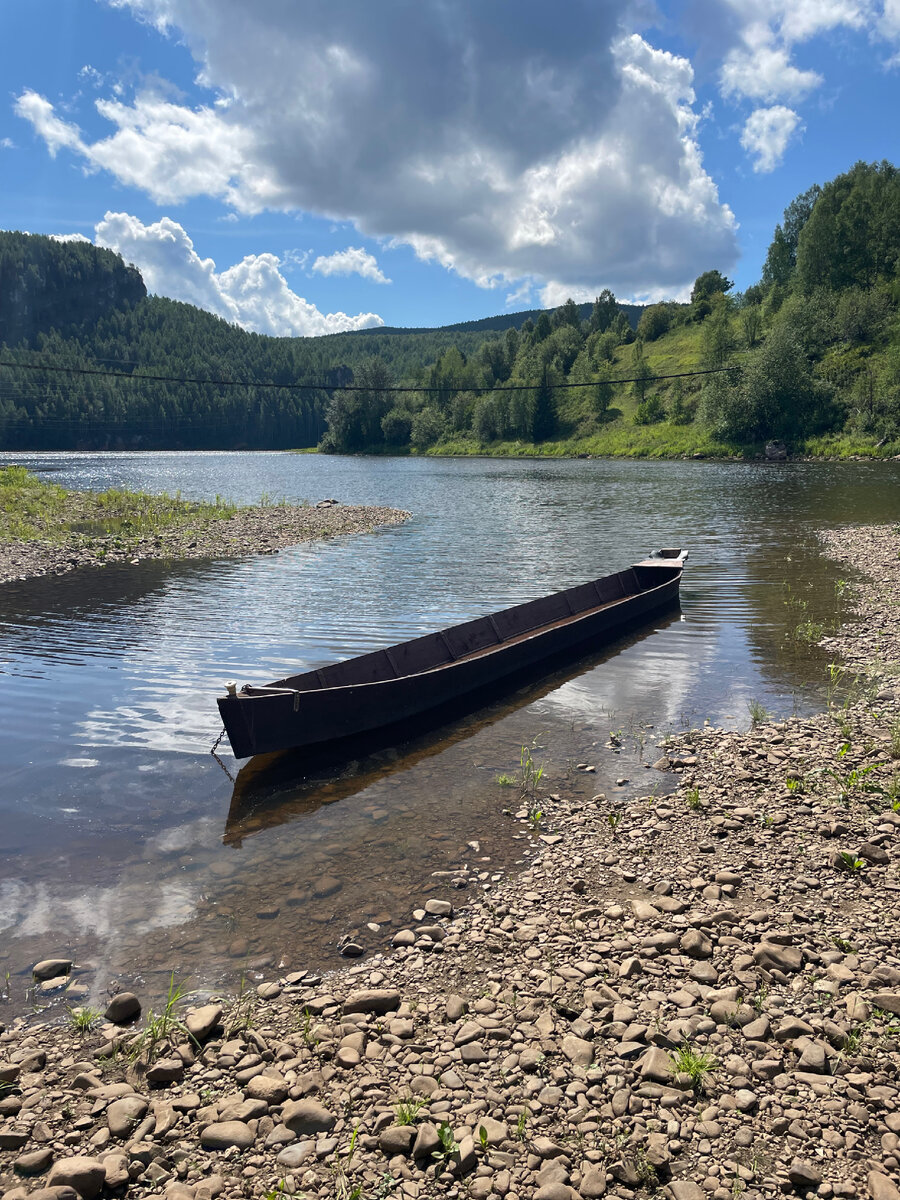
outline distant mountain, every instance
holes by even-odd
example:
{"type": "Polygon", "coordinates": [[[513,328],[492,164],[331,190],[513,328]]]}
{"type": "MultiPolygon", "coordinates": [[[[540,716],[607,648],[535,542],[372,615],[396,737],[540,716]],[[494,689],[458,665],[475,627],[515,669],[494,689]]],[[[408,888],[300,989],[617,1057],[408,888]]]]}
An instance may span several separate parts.
{"type": "MultiPolygon", "coordinates": [[[[503,331],[509,328],[521,329],[522,325],[528,320],[536,322],[544,309],[534,309],[510,313],[436,327],[393,327],[385,326],[357,331],[362,336],[374,334],[445,333],[479,333],[493,331],[503,331]]],[[[636,329],[645,306],[623,303],[619,303],[619,309],[624,312],[631,326],[636,329]]],[[[593,305],[591,301],[578,306],[582,321],[590,318],[593,305]]]]}

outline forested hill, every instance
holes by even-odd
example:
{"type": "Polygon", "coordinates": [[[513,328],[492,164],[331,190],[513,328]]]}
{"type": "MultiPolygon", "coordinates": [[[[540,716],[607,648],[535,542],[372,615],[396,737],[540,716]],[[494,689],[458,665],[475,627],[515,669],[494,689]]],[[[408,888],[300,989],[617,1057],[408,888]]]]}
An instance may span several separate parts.
{"type": "Polygon", "coordinates": [[[91,328],[101,316],[112,310],[127,310],[146,297],[146,288],[140,274],[134,267],[126,266],[118,254],[83,242],[61,242],[49,237],[12,232],[0,233],[0,343],[11,345],[24,341],[31,342],[41,333],[53,329],[69,334],[91,328]]]}
{"type": "MultiPolygon", "coordinates": [[[[529,320],[534,325],[545,310],[536,309],[504,314],[447,325],[433,329],[410,330],[399,327],[384,327],[359,331],[364,335],[371,335],[376,332],[387,333],[430,332],[457,333],[461,332],[482,333],[489,331],[504,331],[509,328],[521,329],[529,320]]],[[[619,310],[624,313],[632,328],[636,329],[645,306],[617,302],[619,310]]],[[[590,321],[593,309],[593,303],[589,302],[577,306],[581,321],[590,321]]]]}
{"type": "MultiPolygon", "coordinates": [[[[531,324],[531,314],[510,314],[466,327],[395,330],[382,328],[313,338],[277,338],[251,333],[191,305],[147,294],[139,272],[115,254],[83,242],[60,242],[44,236],[0,232],[0,342],[4,343],[0,371],[0,449],[139,447],[148,448],[280,448],[315,446],[326,432],[326,409],[335,385],[351,385],[375,363],[380,377],[408,387],[422,383],[447,351],[473,366],[464,377],[489,386],[497,376],[485,364],[485,347],[501,338],[505,330],[531,324]]],[[[591,305],[578,308],[589,316],[591,305]]]]}
{"type": "Polygon", "coordinates": [[[314,446],[331,452],[686,454],[756,454],[768,439],[781,439],[795,452],[900,454],[900,172],[889,162],[860,163],[824,185],[814,184],[789,203],[772,239],[760,281],[735,297],[731,281],[713,265],[696,278],[689,303],[661,302],[642,309],[638,320],[605,289],[590,306],[568,301],[556,310],[517,314],[433,330],[369,330],[317,338],[273,338],[249,333],[193,306],[144,295],[143,282],[119,258],[89,245],[0,233],[0,321],[8,339],[0,357],[0,448],[281,448],[314,446]]]}

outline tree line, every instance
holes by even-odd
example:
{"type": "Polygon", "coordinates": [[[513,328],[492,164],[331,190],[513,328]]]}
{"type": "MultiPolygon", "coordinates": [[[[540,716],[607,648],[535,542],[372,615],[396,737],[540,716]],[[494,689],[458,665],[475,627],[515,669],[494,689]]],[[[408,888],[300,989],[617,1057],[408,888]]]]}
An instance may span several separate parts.
{"type": "Polygon", "coordinates": [[[890,443],[900,439],[900,175],[892,163],[860,163],[823,186],[813,185],[790,203],[774,232],[759,282],[734,296],[732,282],[714,268],[695,280],[689,303],[662,302],[635,311],[605,289],[591,305],[566,304],[519,320],[513,317],[436,330],[369,330],[316,338],[275,338],[249,333],[191,305],[147,295],[138,272],[109,251],[27,235],[0,233],[0,338],[0,431],[0,448],[100,448],[111,446],[214,448],[314,446],[330,452],[402,452],[452,444],[468,450],[510,440],[535,445],[565,438],[587,443],[610,425],[691,425],[738,446],[831,432],[890,443]],[[80,370],[107,368],[125,378],[25,369],[36,364],[80,370]],[[694,370],[716,373],[662,381],[657,376],[694,370]]]}

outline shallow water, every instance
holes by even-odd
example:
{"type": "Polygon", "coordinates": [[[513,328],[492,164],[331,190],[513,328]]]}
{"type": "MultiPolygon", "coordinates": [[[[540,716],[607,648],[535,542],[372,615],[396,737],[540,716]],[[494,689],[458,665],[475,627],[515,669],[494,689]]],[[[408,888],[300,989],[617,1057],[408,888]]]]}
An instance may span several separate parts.
{"type": "Polygon", "coordinates": [[[0,795],[0,978],[11,970],[9,1012],[23,1007],[30,965],[38,957],[73,954],[96,998],[114,978],[151,996],[171,968],[208,987],[264,970],[264,960],[318,968],[338,965],[340,939],[353,935],[366,949],[380,948],[426,894],[450,894],[447,873],[468,867],[469,889],[490,885],[492,872],[510,867],[524,852],[521,826],[499,816],[512,799],[494,780],[517,769],[520,747],[537,739],[550,786],[621,795],[667,783],[645,767],[663,730],[694,724],[747,725],[750,699],[781,715],[821,706],[825,657],[786,637],[799,621],[833,619],[838,568],[818,555],[815,528],[896,519],[900,463],[730,464],[682,462],[347,459],[305,454],[9,455],[67,486],[177,490],[191,498],[318,500],[321,496],[411,509],[411,523],[257,559],[109,567],[0,587],[0,748],[5,775],[0,795]],[[284,777],[234,785],[207,751],[220,730],[214,700],[225,679],[264,681],[339,659],[622,568],[659,544],[690,547],[680,614],[665,616],[601,655],[432,736],[303,783],[284,777]],[[606,746],[609,730],[623,731],[618,755],[606,746]],[[573,770],[583,760],[597,766],[596,775],[573,770]]]}

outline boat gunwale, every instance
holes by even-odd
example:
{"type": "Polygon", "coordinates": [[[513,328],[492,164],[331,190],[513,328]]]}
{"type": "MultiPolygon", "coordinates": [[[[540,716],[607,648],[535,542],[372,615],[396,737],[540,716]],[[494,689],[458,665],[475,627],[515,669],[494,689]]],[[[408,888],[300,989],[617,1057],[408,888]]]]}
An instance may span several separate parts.
{"type": "MultiPolygon", "coordinates": [[[[641,567],[672,571],[670,577],[648,588],[643,588],[553,622],[546,623],[499,642],[425,669],[385,679],[345,683],[329,687],[309,688],[292,688],[279,681],[266,685],[245,685],[235,697],[222,697],[232,703],[288,697],[312,697],[365,688],[383,687],[412,679],[419,679],[498,652],[509,647],[522,645],[555,629],[570,627],[595,616],[599,613],[631,602],[641,596],[647,596],[679,581],[683,573],[683,560],[669,558],[643,561],[621,571],[588,582],[598,583],[641,567]]],[[[485,620],[511,610],[507,608],[473,619],[473,623],[485,620]]],[[[469,623],[464,622],[432,633],[447,633],[469,623]]],[[[564,595],[570,588],[549,595],[564,595]]],[[[392,650],[395,646],[409,643],[397,643],[383,649],[392,650]]],[[[315,674],[314,669],[302,674],[315,674]]],[[[378,649],[366,653],[379,653],[378,649]]]]}

